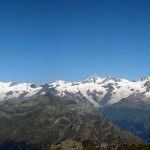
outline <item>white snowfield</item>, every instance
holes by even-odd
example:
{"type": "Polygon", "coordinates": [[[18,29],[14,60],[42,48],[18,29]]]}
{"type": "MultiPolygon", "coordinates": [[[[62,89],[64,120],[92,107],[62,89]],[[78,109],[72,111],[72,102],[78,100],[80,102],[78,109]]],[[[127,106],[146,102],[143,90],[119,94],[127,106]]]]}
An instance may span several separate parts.
{"type": "MultiPolygon", "coordinates": [[[[54,94],[61,97],[68,96],[68,94],[71,94],[77,96],[77,95],[83,98],[84,97],[85,98],[91,103],[95,106],[99,106],[101,102],[105,101],[105,104],[111,104],[119,102],[122,98],[126,98],[129,96],[135,96],[139,94],[142,94],[142,99],[140,100],[150,102],[150,77],[145,77],[138,79],[140,80],[133,81],[129,81],[125,79],[119,79],[112,77],[100,78],[102,77],[91,77],[84,81],[80,82],[67,82],[60,80],[54,82],[50,84],[48,84],[48,88],[49,90],[53,89],[56,91],[52,94],[54,94]]],[[[42,91],[42,88],[43,87],[36,87],[32,84],[26,83],[15,84],[11,82],[6,83],[0,82],[0,99],[1,101],[10,99],[14,98],[18,98],[22,97],[27,98],[33,96],[38,93],[39,95],[39,93],[42,95],[46,93],[47,92],[42,91]]]]}
{"type": "Polygon", "coordinates": [[[34,95],[41,90],[41,87],[34,87],[34,84],[28,83],[23,83],[17,84],[12,82],[8,82],[6,83],[0,82],[0,101],[6,100],[14,98],[18,98],[23,95],[24,98],[26,98],[30,97],[34,95]]]}
{"type": "Polygon", "coordinates": [[[71,83],[73,82],[57,81],[49,85],[57,90],[55,91],[58,91],[57,95],[60,96],[64,96],[66,95],[66,91],[73,94],[79,93],[79,92],[83,94],[84,97],[96,106],[100,104],[93,98],[92,93],[94,93],[97,98],[98,101],[102,101],[103,99],[111,88],[113,89],[108,93],[112,93],[111,94],[109,101],[108,100],[107,104],[111,104],[116,103],[122,99],[122,98],[126,98],[131,95],[135,94],[135,95],[139,93],[143,93],[144,96],[142,100],[149,100],[150,102],[150,89],[149,91],[145,90],[148,88],[145,86],[144,86],[146,82],[150,82],[150,77],[148,77],[142,78],[136,81],[132,82],[125,79],[117,79],[113,77],[99,78],[101,77],[91,77],[93,78],[89,78],[86,80],[81,82],[77,82],[71,83]],[[92,94],[87,94],[90,93],[92,94]]]}

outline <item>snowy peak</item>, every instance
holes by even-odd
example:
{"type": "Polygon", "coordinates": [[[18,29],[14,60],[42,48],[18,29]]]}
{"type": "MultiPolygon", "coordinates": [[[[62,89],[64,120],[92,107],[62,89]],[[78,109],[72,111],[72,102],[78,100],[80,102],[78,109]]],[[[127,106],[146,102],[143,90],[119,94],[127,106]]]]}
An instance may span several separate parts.
{"type": "Polygon", "coordinates": [[[150,102],[150,77],[143,77],[139,79],[136,81],[129,81],[125,79],[120,79],[113,77],[105,77],[105,78],[93,76],[83,81],[79,82],[68,82],[61,80],[57,80],[50,84],[46,83],[42,84],[40,87],[36,87],[34,84],[30,83],[21,83],[17,84],[12,82],[4,83],[5,82],[0,82],[0,101],[14,99],[25,99],[31,97],[45,94],[48,92],[56,96],[68,98],[66,99],[73,99],[76,101],[87,102],[95,106],[101,106],[110,105],[118,102],[124,98],[128,98],[128,97],[132,100],[136,101],[137,100],[143,101],[150,102]]]}
{"type": "Polygon", "coordinates": [[[12,86],[17,85],[15,83],[11,82],[3,83],[5,82],[0,82],[0,90],[3,89],[5,89],[12,86]]]}
{"type": "Polygon", "coordinates": [[[105,78],[103,82],[112,81],[116,82],[120,82],[122,80],[114,77],[109,76],[105,78]]]}
{"type": "Polygon", "coordinates": [[[89,78],[82,82],[83,83],[93,83],[91,82],[95,83],[103,80],[103,78],[95,76],[93,76],[89,78]]]}
{"type": "Polygon", "coordinates": [[[16,84],[18,83],[11,82],[3,83],[5,82],[0,82],[0,87],[1,91],[3,88],[4,90],[11,89],[17,89],[22,90],[20,89],[24,90],[22,89],[36,88],[36,86],[32,83],[22,83],[16,84]]]}
{"type": "Polygon", "coordinates": [[[135,82],[144,81],[150,81],[150,77],[148,76],[144,76],[142,77],[135,81],[135,82]]]}
{"type": "Polygon", "coordinates": [[[105,78],[94,76],[95,77],[91,77],[81,83],[99,83],[99,84],[103,82],[103,83],[106,82],[110,81],[111,83],[111,81],[114,82],[120,82],[121,80],[117,78],[109,76],[105,78]]]}
{"type": "Polygon", "coordinates": [[[134,97],[134,99],[139,99],[143,101],[150,101],[150,82],[146,81],[150,78],[142,78],[142,79],[135,82],[132,82],[125,79],[120,79],[113,77],[108,77],[104,78],[98,77],[91,77],[81,82],[70,82],[60,81],[54,82],[51,84],[49,84],[49,89],[51,90],[52,88],[52,93],[58,96],[70,98],[74,98],[78,100],[85,100],[91,103],[95,106],[101,106],[116,103],[120,101],[121,99],[129,97],[134,97]]]}
{"type": "Polygon", "coordinates": [[[6,100],[9,99],[18,98],[23,99],[21,98],[29,97],[36,94],[41,88],[37,88],[33,83],[19,83],[19,84],[11,82],[3,83],[5,82],[0,82],[0,101],[6,100]]]}

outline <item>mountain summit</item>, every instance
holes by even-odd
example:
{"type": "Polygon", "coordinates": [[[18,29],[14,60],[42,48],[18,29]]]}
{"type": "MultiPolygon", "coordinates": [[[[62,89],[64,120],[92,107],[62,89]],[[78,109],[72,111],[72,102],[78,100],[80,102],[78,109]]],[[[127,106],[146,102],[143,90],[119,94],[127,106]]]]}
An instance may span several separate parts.
{"type": "Polygon", "coordinates": [[[48,84],[46,83],[39,87],[37,87],[33,84],[29,83],[22,83],[18,84],[10,82],[6,83],[0,82],[0,101],[15,99],[23,100],[30,97],[35,97],[38,95],[45,95],[46,93],[50,93],[56,96],[63,97],[70,99],[71,98],[75,99],[75,101],[86,102],[96,107],[110,105],[116,103],[120,101],[124,98],[128,98],[132,99],[136,101],[150,102],[150,77],[143,77],[135,81],[129,81],[125,79],[120,79],[113,77],[109,77],[103,78],[94,76],[80,82],[68,82],[60,80],[55,81],[52,83],[48,84]]]}

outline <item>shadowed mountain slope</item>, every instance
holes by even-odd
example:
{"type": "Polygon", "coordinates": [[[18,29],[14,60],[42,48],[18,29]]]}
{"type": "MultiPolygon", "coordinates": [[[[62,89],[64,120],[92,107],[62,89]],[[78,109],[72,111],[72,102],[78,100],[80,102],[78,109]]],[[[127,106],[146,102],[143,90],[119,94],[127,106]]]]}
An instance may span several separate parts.
{"type": "Polygon", "coordinates": [[[39,97],[35,99],[31,99],[23,101],[9,101],[4,104],[0,106],[0,141],[2,144],[5,140],[10,139],[17,141],[24,141],[29,144],[50,144],[62,140],[69,139],[67,138],[73,139],[79,141],[92,140],[96,140],[107,143],[141,143],[142,141],[138,138],[127,132],[122,131],[111,123],[106,120],[93,109],[90,104],[84,105],[81,102],[77,103],[73,100],[70,99],[69,101],[65,99],[59,98],[47,93],[47,95],[39,97]]]}

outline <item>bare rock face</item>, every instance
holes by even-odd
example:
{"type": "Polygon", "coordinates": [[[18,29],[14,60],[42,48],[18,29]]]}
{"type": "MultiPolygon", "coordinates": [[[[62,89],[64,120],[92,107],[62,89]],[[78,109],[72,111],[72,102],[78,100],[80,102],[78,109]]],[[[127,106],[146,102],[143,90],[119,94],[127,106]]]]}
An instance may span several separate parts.
{"type": "Polygon", "coordinates": [[[51,145],[50,144],[47,148],[43,148],[43,150],[149,150],[150,148],[150,144],[126,144],[128,143],[124,144],[117,144],[109,145],[111,144],[102,143],[98,141],[94,140],[83,141],[82,143],[80,142],[79,142],[69,139],[70,140],[61,141],[55,144],[51,145]]]}
{"type": "Polygon", "coordinates": [[[83,147],[81,142],[74,141],[74,140],[69,139],[62,142],[58,142],[57,144],[54,144],[48,147],[50,148],[47,149],[54,150],[59,150],[57,149],[66,150],[83,150],[83,147]]]}
{"type": "Polygon", "coordinates": [[[8,86],[11,87],[13,86],[18,84],[14,82],[13,82],[8,86]]]}
{"type": "Polygon", "coordinates": [[[35,84],[31,84],[30,87],[32,88],[36,88],[36,85],[35,84]]]}
{"type": "Polygon", "coordinates": [[[145,82],[144,86],[146,87],[146,92],[150,92],[150,81],[146,81],[148,82],[145,82]]]}

